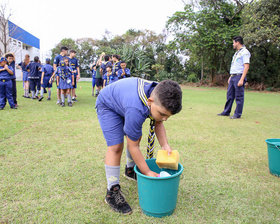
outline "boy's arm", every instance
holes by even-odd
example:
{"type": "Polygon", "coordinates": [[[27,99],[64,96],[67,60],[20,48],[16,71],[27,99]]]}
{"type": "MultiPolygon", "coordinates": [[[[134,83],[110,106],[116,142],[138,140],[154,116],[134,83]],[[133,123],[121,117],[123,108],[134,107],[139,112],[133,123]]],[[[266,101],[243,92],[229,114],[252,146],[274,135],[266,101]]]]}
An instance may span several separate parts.
{"type": "Polygon", "coordinates": [[[4,69],[5,67],[5,71],[6,69],[7,71],[10,75],[12,75],[14,74],[13,70],[9,69],[8,65],[5,65],[4,69]]]}
{"type": "Polygon", "coordinates": [[[56,77],[57,82],[57,86],[59,86],[59,76],[56,77]]]}
{"type": "Polygon", "coordinates": [[[150,170],[140,150],[139,145],[141,138],[139,140],[135,141],[131,140],[128,136],[127,139],[127,143],[128,149],[134,161],[139,169],[140,169],[141,173],[147,176],[156,177],[158,176],[158,174],[150,170]]]}
{"type": "Polygon", "coordinates": [[[163,150],[167,150],[168,154],[169,155],[172,151],[172,150],[168,143],[167,139],[166,132],[163,122],[156,122],[155,127],[155,132],[160,145],[163,150]]]}
{"type": "Polygon", "coordinates": [[[77,74],[78,72],[77,76],[77,80],[81,79],[80,78],[80,69],[81,68],[77,67],[77,74]]]}
{"type": "Polygon", "coordinates": [[[104,78],[103,85],[103,89],[105,86],[106,80],[104,78]]]}
{"type": "Polygon", "coordinates": [[[41,84],[43,84],[43,80],[45,72],[42,72],[41,80],[41,84]]]}
{"type": "Polygon", "coordinates": [[[72,73],[72,87],[74,84],[74,75],[72,73]]]}

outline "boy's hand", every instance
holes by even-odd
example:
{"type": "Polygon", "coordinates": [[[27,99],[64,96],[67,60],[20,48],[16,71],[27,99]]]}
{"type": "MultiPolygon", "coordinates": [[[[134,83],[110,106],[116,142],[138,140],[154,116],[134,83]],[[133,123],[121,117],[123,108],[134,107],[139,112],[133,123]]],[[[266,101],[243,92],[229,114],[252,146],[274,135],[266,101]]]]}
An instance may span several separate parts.
{"type": "Polygon", "coordinates": [[[153,177],[158,177],[159,174],[154,172],[150,170],[151,171],[147,171],[149,172],[144,175],[148,176],[153,177]]]}
{"type": "Polygon", "coordinates": [[[162,149],[167,151],[169,156],[172,152],[172,148],[167,144],[163,146],[162,145],[162,149]]]}

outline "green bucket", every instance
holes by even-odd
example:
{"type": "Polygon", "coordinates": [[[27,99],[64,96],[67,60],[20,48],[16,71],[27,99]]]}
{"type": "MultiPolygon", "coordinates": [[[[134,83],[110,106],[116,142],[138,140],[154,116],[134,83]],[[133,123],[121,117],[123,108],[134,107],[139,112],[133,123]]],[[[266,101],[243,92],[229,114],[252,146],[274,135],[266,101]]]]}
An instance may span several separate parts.
{"type": "Polygon", "coordinates": [[[140,171],[136,165],[134,169],[137,175],[137,179],[139,202],[140,206],[144,214],[149,216],[160,217],[171,215],[174,211],[176,207],[177,199],[180,177],[183,171],[183,167],[179,162],[178,170],[161,169],[156,165],[155,159],[147,159],[146,162],[150,169],[151,170],[159,174],[162,171],[167,171],[172,176],[164,177],[151,177],[143,175],[140,171]]]}
{"type": "Polygon", "coordinates": [[[276,176],[280,177],[280,139],[268,139],[264,140],[266,141],[268,149],[268,160],[270,173],[276,176]]]}

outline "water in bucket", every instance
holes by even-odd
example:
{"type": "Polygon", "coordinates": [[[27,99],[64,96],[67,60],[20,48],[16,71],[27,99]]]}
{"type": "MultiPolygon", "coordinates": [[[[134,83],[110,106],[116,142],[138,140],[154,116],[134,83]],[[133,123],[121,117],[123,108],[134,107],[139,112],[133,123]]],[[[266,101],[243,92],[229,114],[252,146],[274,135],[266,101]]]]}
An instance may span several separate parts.
{"type": "Polygon", "coordinates": [[[140,171],[136,165],[134,169],[137,175],[137,179],[139,202],[140,206],[144,214],[151,216],[158,217],[162,217],[170,215],[173,213],[176,207],[177,199],[180,177],[183,171],[183,167],[179,162],[178,170],[160,169],[157,165],[154,158],[146,160],[147,164],[151,170],[159,174],[161,171],[165,171],[170,174],[170,176],[164,177],[151,177],[143,175],[140,171]]]}
{"type": "Polygon", "coordinates": [[[268,151],[268,161],[270,173],[276,176],[280,177],[280,139],[266,139],[265,142],[266,140],[268,151]]]}

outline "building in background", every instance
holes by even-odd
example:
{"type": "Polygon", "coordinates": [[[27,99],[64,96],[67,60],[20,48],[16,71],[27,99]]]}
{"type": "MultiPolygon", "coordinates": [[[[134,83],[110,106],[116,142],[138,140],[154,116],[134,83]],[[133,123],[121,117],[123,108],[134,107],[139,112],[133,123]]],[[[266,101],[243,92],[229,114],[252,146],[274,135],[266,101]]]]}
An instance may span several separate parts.
{"type": "MultiPolygon", "coordinates": [[[[5,53],[6,52],[4,51],[14,53],[15,57],[16,64],[20,63],[24,58],[25,54],[29,54],[32,61],[35,56],[41,57],[40,56],[40,39],[31,34],[15,24],[8,20],[8,25],[6,29],[8,29],[9,30],[5,31],[2,30],[6,28],[0,27],[0,32],[8,35],[4,35],[5,38],[6,36],[6,42],[2,41],[1,43],[0,41],[0,51],[5,53]],[[7,46],[3,46],[5,42],[7,46]]],[[[21,71],[18,69],[16,69],[16,76],[19,81],[21,78],[21,71]]]]}

